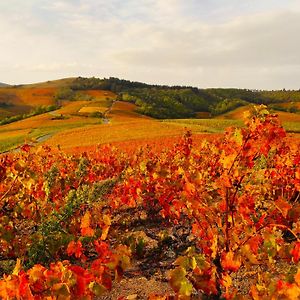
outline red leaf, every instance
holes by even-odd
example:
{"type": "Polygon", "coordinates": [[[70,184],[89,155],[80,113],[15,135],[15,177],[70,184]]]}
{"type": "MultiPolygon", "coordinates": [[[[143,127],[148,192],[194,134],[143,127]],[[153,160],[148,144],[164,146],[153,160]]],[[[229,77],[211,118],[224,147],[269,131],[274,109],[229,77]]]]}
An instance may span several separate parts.
{"type": "Polygon", "coordinates": [[[21,150],[25,152],[29,152],[31,147],[29,144],[24,144],[21,148],[21,150]]]}
{"type": "Polygon", "coordinates": [[[74,254],[76,258],[80,258],[83,255],[82,250],[83,250],[81,241],[76,241],[78,242],[72,241],[68,244],[67,250],[67,254],[70,256],[74,254]]]}
{"type": "Polygon", "coordinates": [[[300,242],[298,242],[294,245],[296,246],[290,251],[292,252],[290,252],[293,257],[293,259],[295,263],[299,263],[298,262],[300,258],[300,242]]]}

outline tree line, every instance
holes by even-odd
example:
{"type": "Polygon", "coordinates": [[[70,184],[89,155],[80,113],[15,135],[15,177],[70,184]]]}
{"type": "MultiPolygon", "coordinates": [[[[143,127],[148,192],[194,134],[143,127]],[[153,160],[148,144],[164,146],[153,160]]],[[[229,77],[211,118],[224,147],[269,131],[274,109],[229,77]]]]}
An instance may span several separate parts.
{"type": "MultiPolygon", "coordinates": [[[[94,77],[90,78],[78,77],[71,84],[70,89],[74,91],[93,89],[109,90],[118,94],[118,100],[127,101],[134,103],[138,106],[137,112],[157,118],[187,118],[194,117],[197,112],[208,112],[212,115],[218,115],[248,104],[258,104],[273,105],[274,109],[279,107],[283,110],[288,111],[279,104],[283,103],[300,101],[300,90],[295,90],[265,91],[257,90],[230,88],[215,88],[205,89],[189,86],[177,86],[155,85],[121,79],[113,77],[100,79],[94,77]]],[[[297,112],[296,105],[288,108],[290,112],[297,112]]]]}

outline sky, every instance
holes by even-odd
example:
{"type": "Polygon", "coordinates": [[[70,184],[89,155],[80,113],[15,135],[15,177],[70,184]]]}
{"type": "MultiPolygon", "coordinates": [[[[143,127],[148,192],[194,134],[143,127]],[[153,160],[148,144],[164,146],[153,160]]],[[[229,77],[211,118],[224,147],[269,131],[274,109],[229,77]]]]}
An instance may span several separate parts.
{"type": "Polygon", "coordinates": [[[111,76],[125,79],[150,83],[174,85],[190,85],[200,87],[232,87],[256,89],[300,89],[300,0],[294,0],[0,0],[0,82],[15,84],[38,82],[61,78],[82,76],[87,77],[93,76],[102,78],[111,76]]]}

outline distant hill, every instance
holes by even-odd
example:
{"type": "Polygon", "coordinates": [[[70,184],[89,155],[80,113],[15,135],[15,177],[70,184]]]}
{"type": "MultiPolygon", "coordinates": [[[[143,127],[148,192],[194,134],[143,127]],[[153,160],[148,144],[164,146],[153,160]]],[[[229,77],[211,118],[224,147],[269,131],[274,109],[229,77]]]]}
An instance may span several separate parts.
{"type": "Polygon", "coordinates": [[[0,87],[6,87],[10,85],[0,82],[0,87]]]}
{"type": "Polygon", "coordinates": [[[192,118],[211,117],[218,116],[232,112],[239,108],[245,108],[252,104],[266,104],[271,110],[296,114],[300,113],[300,90],[289,90],[267,91],[245,89],[229,88],[213,88],[205,89],[189,86],[173,86],[149,84],[121,79],[113,77],[100,79],[94,77],[88,78],[80,77],[74,78],[67,78],[32,84],[10,86],[6,88],[2,86],[0,90],[0,107],[2,110],[0,113],[0,119],[10,115],[14,115],[22,113],[28,113],[40,106],[59,105],[65,100],[87,100],[92,97],[86,91],[95,90],[109,91],[117,94],[117,99],[122,101],[129,102],[136,105],[136,112],[155,118],[160,119],[192,118]]]}
{"type": "Polygon", "coordinates": [[[292,90],[266,91],[245,89],[229,88],[215,88],[205,89],[189,86],[176,86],[154,85],[138,82],[134,82],[113,77],[101,79],[93,77],[89,78],[78,77],[71,83],[70,88],[74,90],[96,89],[109,90],[118,94],[118,99],[136,104],[138,108],[138,112],[158,119],[175,118],[189,118],[196,117],[201,112],[210,113],[211,116],[217,116],[232,111],[239,107],[246,106],[250,104],[264,104],[270,106],[271,109],[284,111],[294,113],[300,112],[299,107],[297,103],[300,103],[300,90],[292,90]],[[286,103],[290,105],[281,105],[286,103]]]}

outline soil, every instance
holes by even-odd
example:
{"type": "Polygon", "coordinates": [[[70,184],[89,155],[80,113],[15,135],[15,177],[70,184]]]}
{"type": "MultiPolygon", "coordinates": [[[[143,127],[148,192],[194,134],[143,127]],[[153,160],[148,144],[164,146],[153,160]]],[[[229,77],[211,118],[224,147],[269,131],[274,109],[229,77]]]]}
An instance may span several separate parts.
{"type": "Polygon", "coordinates": [[[159,217],[155,219],[149,219],[145,212],[134,209],[129,209],[114,217],[111,229],[111,237],[109,241],[112,245],[117,244],[121,241],[131,247],[133,253],[132,264],[130,268],[126,270],[121,281],[114,283],[112,290],[99,298],[104,300],[121,299],[147,299],[151,295],[168,295],[173,296],[174,292],[168,284],[168,273],[170,269],[174,268],[174,262],[178,256],[182,255],[188,247],[194,245],[193,237],[190,233],[190,224],[179,225],[175,225],[159,217]]]}

